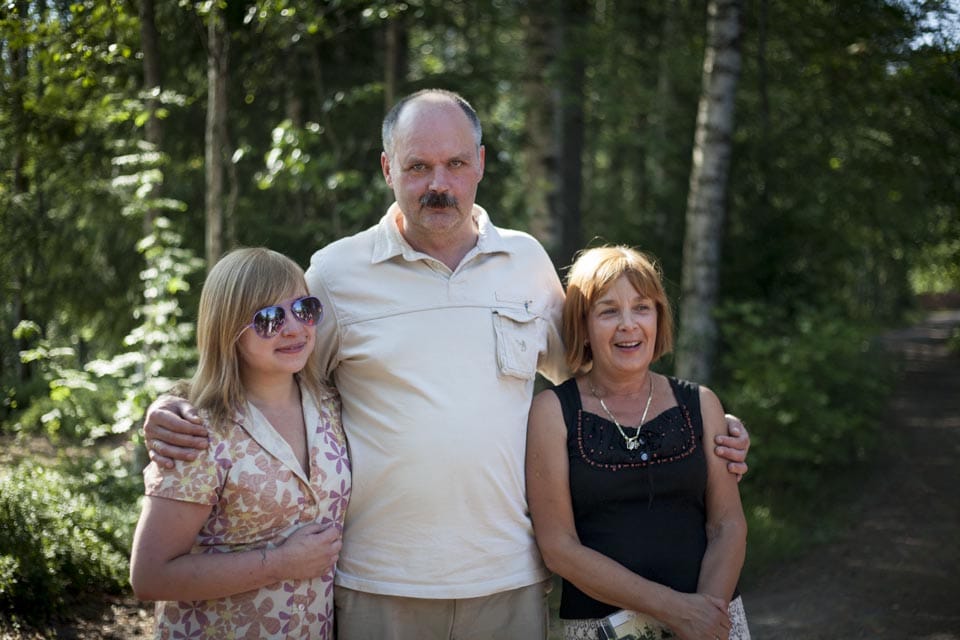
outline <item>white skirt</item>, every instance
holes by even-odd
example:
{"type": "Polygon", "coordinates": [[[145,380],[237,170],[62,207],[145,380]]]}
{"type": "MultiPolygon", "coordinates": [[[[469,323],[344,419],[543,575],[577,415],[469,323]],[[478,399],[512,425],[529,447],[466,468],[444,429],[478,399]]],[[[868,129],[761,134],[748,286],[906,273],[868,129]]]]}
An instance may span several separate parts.
{"type": "MultiPolygon", "coordinates": [[[[571,620],[562,620],[564,627],[563,640],[605,640],[600,631],[600,619],[573,619],[571,620]]],[[[730,603],[728,609],[732,624],[728,640],[750,640],[750,634],[741,597],[739,596],[730,603]]],[[[661,626],[652,624],[647,625],[637,640],[658,640],[675,637],[673,633],[661,626]]]]}

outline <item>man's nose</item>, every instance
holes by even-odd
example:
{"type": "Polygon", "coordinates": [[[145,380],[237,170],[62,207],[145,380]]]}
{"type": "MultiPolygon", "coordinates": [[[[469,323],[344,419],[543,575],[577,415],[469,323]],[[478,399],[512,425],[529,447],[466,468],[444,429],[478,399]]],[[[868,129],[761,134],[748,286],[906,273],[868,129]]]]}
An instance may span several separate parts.
{"type": "Polygon", "coordinates": [[[430,189],[437,192],[445,192],[450,190],[450,175],[446,167],[435,167],[431,176],[430,189]]]}

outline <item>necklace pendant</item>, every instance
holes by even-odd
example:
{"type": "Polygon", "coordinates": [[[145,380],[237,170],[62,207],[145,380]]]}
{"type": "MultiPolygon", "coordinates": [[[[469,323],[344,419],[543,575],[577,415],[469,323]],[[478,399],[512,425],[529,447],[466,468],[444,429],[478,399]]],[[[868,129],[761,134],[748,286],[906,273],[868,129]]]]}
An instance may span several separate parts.
{"type": "Polygon", "coordinates": [[[626,448],[629,450],[635,450],[639,448],[640,444],[635,440],[627,440],[626,443],[626,448]]]}

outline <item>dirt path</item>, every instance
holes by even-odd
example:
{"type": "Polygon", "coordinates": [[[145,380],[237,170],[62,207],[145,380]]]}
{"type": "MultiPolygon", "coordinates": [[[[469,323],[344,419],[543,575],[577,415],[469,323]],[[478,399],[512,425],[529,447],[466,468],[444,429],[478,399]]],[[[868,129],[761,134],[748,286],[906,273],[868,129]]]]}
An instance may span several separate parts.
{"type": "Polygon", "coordinates": [[[888,423],[883,427],[891,431],[893,445],[882,455],[880,472],[864,484],[864,490],[850,509],[854,516],[849,529],[831,544],[760,579],[743,595],[754,640],[828,640],[866,638],[877,640],[960,640],[960,356],[948,354],[945,345],[952,329],[960,323],[960,311],[936,311],[920,325],[888,335],[887,344],[904,355],[905,370],[892,398],[888,423]]]}

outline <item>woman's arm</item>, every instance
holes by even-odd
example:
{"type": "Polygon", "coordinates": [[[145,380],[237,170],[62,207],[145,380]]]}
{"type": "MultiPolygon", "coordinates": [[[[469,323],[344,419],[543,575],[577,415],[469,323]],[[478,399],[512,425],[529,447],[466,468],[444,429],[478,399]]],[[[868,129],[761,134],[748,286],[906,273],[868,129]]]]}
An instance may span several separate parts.
{"type": "Polygon", "coordinates": [[[321,575],[336,562],[341,545],[339,532],[335,526],[324,530],[317,524],[306,525],[295,532],[281,545],[273,549],[263,549],[231,553],[190,554],[197,535],[211,510],[211,506],[151,496],[146,496],[134,538],[131,561],[130,578],[136,597],[142,600],[172,600],[187,601],[220,598],[269,585],[285,579],[305,579],[321,575]]]}
{"type": "Polygon", "coordinates": [[[682,638],[726,637],[729,628],[725,602],[703,594],[684,594],[639,576],[612,559],[581,544],[575,528],[569,484],[569,468],[566,445],[566,432],[559,400],[552,391],[543,391],[534,398],[529,418],[526,471],[527,492],[537,543],[548,567],[594,599],[622,608],[646,613],[663,622],[682,638]]]}
{"type": "Polygon", "coordinates": [[[727,425],[722,406],[716,395],[708,388],[700,386],[701,413],[704,426],[703,438],[707,464],[706,516],[707,548],[702,562],[698,586],[699,592],[722,598],[729,603],[734,591],[745,557],[747,526],[741,503],[736,477],[728,473],[726,461],[713,453],[710,445],[718,435],[727,434],[727,425]]]}

